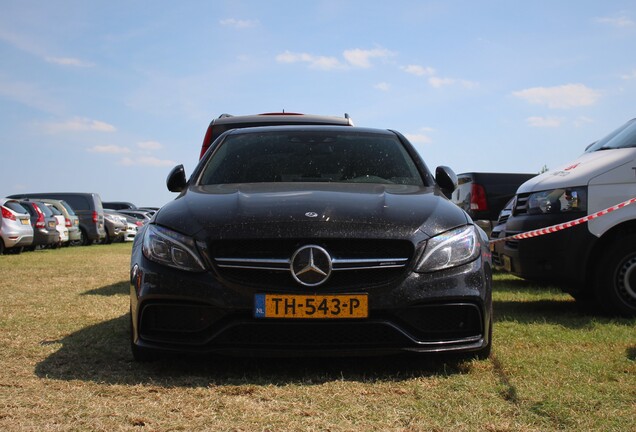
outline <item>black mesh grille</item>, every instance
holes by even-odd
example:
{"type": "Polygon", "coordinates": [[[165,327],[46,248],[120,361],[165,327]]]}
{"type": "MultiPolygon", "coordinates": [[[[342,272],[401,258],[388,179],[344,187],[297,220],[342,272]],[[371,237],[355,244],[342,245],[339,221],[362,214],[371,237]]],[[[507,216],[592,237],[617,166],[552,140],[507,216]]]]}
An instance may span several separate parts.
{"type": "Polygon", "coordinates": [[[462,340],[483,336],[482,316],[477,305],[461,304],[425,305],[401,309],[388,314],[377,315],[372,320],[273,320],[252,318],[248,313],[223,316],[218,310],[211,307],[196,305],[170,305],[155,304],[144,306],[140,330],[141,339],[174,344],[198,346],[212,345],[219,348],[266,348],[270,349],[287,348],[333,348],[337,349],[373,347],[407,347],[428,342],[462,340]]]}
{"type": "Polygon", "coordinates": [[[479,308],[472,304],[444,304],[442,305],[425,305],[402,309],[396,313],[400,323],[404,325],[404,328],[418,340],[423,341],[444,340],[476,337],[483,334],[482,317],[479,308]]]}

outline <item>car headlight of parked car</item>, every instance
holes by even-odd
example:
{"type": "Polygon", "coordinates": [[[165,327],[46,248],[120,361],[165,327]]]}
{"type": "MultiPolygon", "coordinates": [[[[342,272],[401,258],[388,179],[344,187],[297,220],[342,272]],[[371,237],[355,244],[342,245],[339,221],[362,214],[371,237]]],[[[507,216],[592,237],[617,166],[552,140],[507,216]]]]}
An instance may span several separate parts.
{"type": "Polygon", "coordinates": [[[428,240],[417,268],[417,272],[431,272],[463,265],[477,258],[480,254],[480,243],[475,227],[471,225],[468,225],[445,232],[428,240]]]}
{"type": "Polygon", "coordinates": [[[575,211],[578,212],[587,212],[587,191],[583,186],[578,188],[573,188],[557,189],[533,193],[529,195],[527,202],[527,210],[528,214],[538,214],[559,213],[575,211]]]}
{"type": "Polygon", "coordinates": [[[202,260],[198,254],[196,245],[193,239],[166,228],[155,225],[148,225],[145,231],[143,241],[143,252],[146,258],[157,263],[187,271],[198,272],[206,271],[202,260]]]}

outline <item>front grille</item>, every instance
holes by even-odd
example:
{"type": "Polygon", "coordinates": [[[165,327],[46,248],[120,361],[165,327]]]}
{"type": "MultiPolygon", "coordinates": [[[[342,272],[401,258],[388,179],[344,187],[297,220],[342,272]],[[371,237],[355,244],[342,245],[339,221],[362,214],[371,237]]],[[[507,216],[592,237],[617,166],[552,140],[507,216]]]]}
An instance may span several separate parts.
{"type": "Polygon", "coordinates": [[[506,223],[510,216],[509,212],[505,214],[501,214],[498,219],[496,225],[501,225],[506,223]]]}
{"type": "Polygon", "coordinates": [[[516,203],[513,213],[515,215],[525,214],[527,213],[527,209],[528,199],[530,194],[521,194],[517,196],[516,203]]]}
{"type": "Polygon", "coordinates": [[[144,340],[162,343],[203,347],[227,348],[279,349],[292,348],[322,349],[391,348],[415,347],[421,344],[477,340],[484,335],[481,312],[478,305],[456,303],[454,304],[423,305],[401,309],[387,313],[376,313],[373,319],[361,320],[341,320],[257,319],[251,318],[249,313],[236,313],[228,316],[213,307],[191,304],[176,305],[158,304],[146,305],[142,310],[140,325],[140,337],[144,340]]]}
{"type": "Polygon", "coordinates": [[[274,349],[279,348],[324,348],[336,348],[347,349],[367,347],[397,347],[411,345],[412,341],[398,329],[388,323],[378,322],[301,322],[279,322],[258,323],[248,322],[237,323],[223,332],[219,337],[214,340],[215,345],[235,347],[274,349]]]}
{"type": "Polygon", "coordinates": [[[402,309],[395,313],[402,325],[419,341],[426,341],[449,340],[476,337],[483,335],[482,315],[478,306],[471,304],[459,304],[424,305],[402,309]]]}
{"type": "Polygon", "coordinates": [[[270,288],[281,289],[299,287],[299,283],[294,280],[290,270],[291,257],[301,247],[311,244],[319,246],[328,251],[332,258],[333,271],[330,277],[321,287],[332,288],[354,289],[358,287],[365,288],[385,284],[403,275],[414,252],[414,248],[410,241],[353,239],[332,239],[317,241],[313,239],[253,239],[243,240],[214,242],[210,247],[211,256],[219,276],[231,282],[262,289],[270,288]]]}

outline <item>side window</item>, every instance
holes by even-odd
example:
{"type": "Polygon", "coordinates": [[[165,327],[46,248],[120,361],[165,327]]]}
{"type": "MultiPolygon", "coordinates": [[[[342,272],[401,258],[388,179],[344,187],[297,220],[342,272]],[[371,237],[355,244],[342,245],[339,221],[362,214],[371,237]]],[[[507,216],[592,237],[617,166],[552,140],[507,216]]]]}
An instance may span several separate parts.
{"type": "Polygon", "coordinates": [[[65,199],[74,210],[90,210],[90,207],[88,201],[85,197],[77,195],[70,195],[65,197],[65,199]]]}

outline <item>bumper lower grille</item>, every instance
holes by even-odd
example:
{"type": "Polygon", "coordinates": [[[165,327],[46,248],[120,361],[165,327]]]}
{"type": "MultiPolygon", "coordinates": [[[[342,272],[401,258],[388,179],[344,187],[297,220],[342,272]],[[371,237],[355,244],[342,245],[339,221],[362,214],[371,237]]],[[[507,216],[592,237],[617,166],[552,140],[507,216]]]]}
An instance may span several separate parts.
{"type": "Polygon", "coordinates": [[[478,306],[471,304],[456,304],[424,305],[401,309],[380,315],[368,320],[323,320],[319,321],[255,319],[246,314],[226,316],[213,307],[197,305],[173,305],[153,304],[144,306],[139,330],[141,338],[148,341],[204,348],[251,349],[287,349],[296,348],[319,349],[390,348],[401,348],[416,347],[420,344],[480,339],[484,333],[482,315],[478,306]]]}

